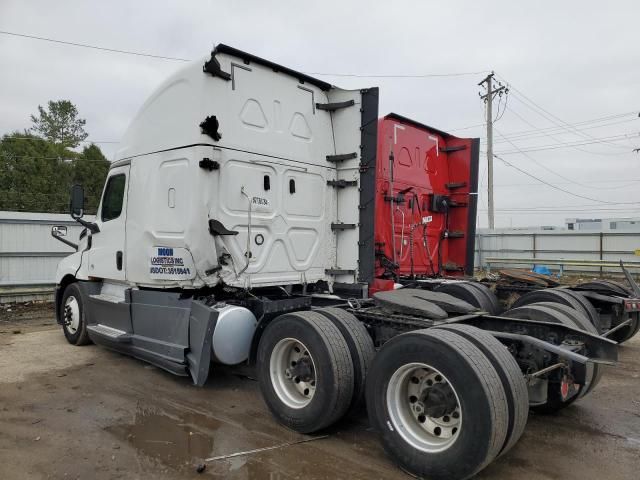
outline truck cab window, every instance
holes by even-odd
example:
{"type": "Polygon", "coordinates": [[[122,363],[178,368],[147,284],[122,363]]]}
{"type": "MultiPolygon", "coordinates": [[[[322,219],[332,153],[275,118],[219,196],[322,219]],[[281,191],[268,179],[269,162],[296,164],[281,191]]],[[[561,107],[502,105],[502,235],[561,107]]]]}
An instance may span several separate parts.
{"type": "Polygon", "coordinates": [[[126,182],[126,176],[122,174],[111,176],[109,179],[106,186],[102,204],[101,217],[102,221],[108,221],[119,217],[122,211],[123,201],[126,182]]]}

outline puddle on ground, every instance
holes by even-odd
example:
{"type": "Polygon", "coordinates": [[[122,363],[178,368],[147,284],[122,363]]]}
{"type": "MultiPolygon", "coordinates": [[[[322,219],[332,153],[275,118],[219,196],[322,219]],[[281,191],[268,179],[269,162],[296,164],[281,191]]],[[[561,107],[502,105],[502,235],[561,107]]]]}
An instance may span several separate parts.
{"type": "Polygon", "coordinates": [[[216,432],[223,423],[206,416],[189,412],[183,412],[178,416],[157,408],[143,408],[137,407],[132,423],[107,427],[106,430],[135,448],[140,452],[169,466],[176,468],[180,468],[191,465],[195,462],[209,457],[214,450],[214,440],[216,432]]]}
{"type": "MultiPolygon", "coordinates": [[[[148,467],[152,472],[156,467],[168,467],[189,477],[198,478],[195,467],[208,458],[217,458],[207,463],[205,474],[208,478],[238,480],[262,479],[277,480],[288,480],[298,478],[322,478],[341,479],[352,478],[355,471],[361,474],[363,478],[385,478],[387,472],[379,472],[379,466],[371,465],[369,460],[356,460],[350,456],[313,449],[308,442],[312,438],[278,427],[261,430],[259,423],[251,422],[248,426],[234,418],[220,419],[175,405],[150,405],[146,403],[139,403],[130,421],[106,427],[105,430],[136,450],[138,456],[151,461],[148,467]],[[307,441],[298,445],[301,440],[307,441]]],[[[360,436],[365,429],[360,425],[353,426],[343,436],[347,445],[359,444],[358,450],[369,450],[370,446],[360,436]]]]}
{"type": "MultiPolygon", "coordinates": [[[[138,406],[131,422],[113,425],[104,429],[122,441],[135,448],[137,452],[165,466],[181,471],[195,471],[196,466],[207,458],[272,446],[276,444],[302,438],[302,436],[284,431],[282,439],[275,439],[270,436],[262,436],[235,424],[220,420],[195,412],[138,406]]],[[[238,478],[266,478],[283,479],[288,478],[285,474],[277,472],[278,469],[258,461],[252,461],[251,456],[244,455],[208,462],[206,473],[218,478],[227,478],[231,476],[238,478]]]]}

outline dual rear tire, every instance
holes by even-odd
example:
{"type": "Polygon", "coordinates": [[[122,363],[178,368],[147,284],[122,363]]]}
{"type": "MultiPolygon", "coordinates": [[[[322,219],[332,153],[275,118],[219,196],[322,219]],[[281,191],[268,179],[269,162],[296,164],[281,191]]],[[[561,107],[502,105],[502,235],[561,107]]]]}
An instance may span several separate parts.
{"type": "Polygon", "coordinates": [[[375,353],[373,343],[363,324],[347,311],[331,308],[314,311],[305,311],[282,315],[272,321],[267,327],[260,340],[257,355],[257,373],[263,397],[270,411],[278,421],[289,428],[302,433],[312,433],[329,427],[345,415],[356,410],[362,405],[367,371],[375,353]]]}
{"type": "Polygon", "coordinates": [[[335,308],[281,315],[268,325],[259,343],[257,362],[259,383],[265,402],[272,413],[283,425],[302,433],[310,433],[325,429],[349,412],[357,409],[365,395],[370,424],[380,433],[385,450],[400,467],[413,475],[435,479],[464,479],[472,476],[515,445],[525,428],[528,412],[528,394],[524,378],[516,362],[503,344],[489,334],[472,326],[453,325],[414,331],[399,335],[387,342],[374,357],[373,343],[363,324],[347,312],[335,308]]]}
{"type": "Polygon", "coordinates": [[[415,331],[396,336],[384,345],[373,361],[367,384],[367,407],[371,424],[379,431],[385,449],[401,468],[413,475],[434,479],[463,479],[471,477],[490,463],[493,459],[509,450],[521,436],[526,424],[528,408],[528,396],[524,379],[514,359],[502,344],[490,335],[474,327],[461,325],[415,331]]]}

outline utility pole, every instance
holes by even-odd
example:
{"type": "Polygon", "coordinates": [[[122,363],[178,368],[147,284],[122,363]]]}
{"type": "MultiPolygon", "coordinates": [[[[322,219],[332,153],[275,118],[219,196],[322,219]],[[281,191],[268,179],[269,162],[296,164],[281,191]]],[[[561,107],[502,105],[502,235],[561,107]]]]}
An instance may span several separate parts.
{"type": "Polygon", "coordinates": [[[494,72],[492,72],[477,85],[481,86],[485,85],[486,94],[479,93],[481,99],[483,99],[487,106],[486,111],[487,143],[488,180],[488,223],[490,229],[494,229],[494,225],[493,171],[493,98],[497,95],[502,95],[508,93],[508,89],[498,81],[499,88],[493,90],[493,82],[494,72]]]}

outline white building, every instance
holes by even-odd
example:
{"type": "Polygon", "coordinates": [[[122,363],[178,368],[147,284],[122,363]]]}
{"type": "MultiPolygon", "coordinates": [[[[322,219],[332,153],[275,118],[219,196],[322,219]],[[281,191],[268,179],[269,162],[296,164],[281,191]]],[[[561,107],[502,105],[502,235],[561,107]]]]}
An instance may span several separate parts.
{"type": "Polygon", "coordinates": [[[627,218],[616,218],[594,219],[587,219],[573,218],[565,219],[566,228],[569,230],[578,230],[583,231],[587,230],[592,231],[630,230],[635,231],[640,231],[640,217],[631,217],[627,218]]]}

